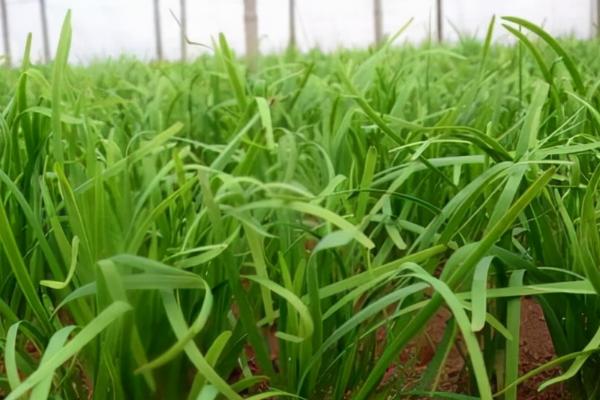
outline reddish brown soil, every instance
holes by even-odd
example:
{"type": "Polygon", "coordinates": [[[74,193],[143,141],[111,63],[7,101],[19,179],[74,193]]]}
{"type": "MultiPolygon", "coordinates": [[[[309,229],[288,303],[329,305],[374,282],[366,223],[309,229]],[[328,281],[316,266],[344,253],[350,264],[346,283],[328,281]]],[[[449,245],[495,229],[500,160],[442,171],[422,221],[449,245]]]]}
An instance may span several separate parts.
{"type": "MultiPolygon", "coordinates": [[[[403,382],[403,391],[415,387],[435,353],[437,345],[442,339],[450,313],[447,309],[443,309],[431,320],[427,328],[426,333],[413,342],[401,355],[399,364],[390,368],[384,379],[384,383],[397,379],[403,382]]],[[[520,374],[523,374],[556,357],[551,339],[541,308],[536,301],[530,298],[524,298],[522,302],[520,350],[520,374]]],[[[462,339],[458,338],[444,366],[438,390],[459,393],[466,393],[470,392],[468,375],[463,357],[466,353],[462,339]]],[[[520,385],[518,391],[518,399],[523,400],[546,400],[571,399],[565,388],[560,384],[555,385],[542,392],[537,391],[538,386],[544,381],[560,373],[560,369],[554,368],[534,377],[520,385]]]]}
{"type": "MultiPolygon", "coordinates": [[[[551,360],[556,355],[548,328],[541,308],[535,300],[527,298],[522,301],[520,353],[520,373],[523,374],[551,360]]],[[[555,385],[540,393],[537,391],[537,387],[543,382],[561,373],[559,368],[554,368],[538,375],[532,378],[521,386],[519,390],[519,399],[527,400],[540,399],[546,399],[550,400],[559,399],[568,399],[570,397],[564,385],[560,384],[555,385]]]]}
{"type": "MultiPolygon", "coordinates": [[[[451,315],[447,309],[443,309],[432,318],[424,334],[410,344],[400,356],[399,361],[390,367],[383,378],[381,386],[401,384],[400,391],[405,392],[415,388],[433,357],[438,343],[442,340],[447,322],[451,315]]],[[[546,325],[542,310],[536,301],[530,297],[522,299],[520,350],[520,375],[525,373],[549,361],[555,357],[555,353],[549,332],[546,325]]],[[[445,363],[437,390],[446,392],[463,393],[472,393],[468,371],[465,364],[466,351],[462,340],[459,335],[445,363]]],[[[555,385],[542,392],[536,391],[540,384],[550,378],[559,374],[560,370],[556,368],[544,372],[521,384],[518,389],[518,400],[547,400],[572,399],[562,384],[555,385]]],[[[276,361],[278,350],[277,341],[274,337],[274,331],[265,328],[263,333],[268,337],[273,360],[276,361]]],[[[258,373],[258,369],[254,361],[254,355],[252,349],[247,346],[246,351],[251,369],[258,373]]],[[[380,352],[385,346],[386,331],[381,328],[377,333],[380,352]]],[[[420,400],[420,398],[412,396],[412,400],[420,400]]],[[[353,398],[350,393],[348,399],[353,398]]]]}
{"type": "MultiPolygon", "coordinates": [[[[389,368],[383,380],[382,385],[393,384],[397,382],[403,382],[402,390],[406,392],[417,385],[428,364],[432,359],[436,350],[436,346],[442,339],[450,313],[447,309],[442,309],[430,322],[425,333],[409,345],[407,349],[401,354],[399,362],[389,368]]],[[[523,374],[554,358],[555,354],[551,338],[541,308],[535,300],[525,297],[522,301],[520,351],[520,374],[523,374]]],[[[438,390],[447,392],[464,393],[470,393],[468,372],[465,368],[464,356],[466,352],[462,340],[458,338],[448,357],[443,370],[438,390]]],[[[554,368],[534,377],[520,385],[518,391],[518,399],[523,400],[549,400],[572,399],[562,384],[555,385],[538,394],[537,388],[542,382],[560,373],[560,369],[554,368]]],[[[264,333],[269,339],[273,360],[277,359],[278,349],[277,342],[272,329],[264,329],[264,333]]],[[[254,361],[254,355],[252,349],[247,346],[246,351],[251,369],[258,374],[258,369],[254,361]]],[[[384,347],[385,341],[385,330],[380,330],[377,335],[384,347]]],[[[3,365],[0,359],[0,373],[3,373],[3,365]]],[[[258,387],[258,391],[263,390],[267,387],[258,387]]],[[[232,377],[235,381],[235,372],[232,377]]],[[[0,399],[4,394],[0,393],[0,399]]]]}

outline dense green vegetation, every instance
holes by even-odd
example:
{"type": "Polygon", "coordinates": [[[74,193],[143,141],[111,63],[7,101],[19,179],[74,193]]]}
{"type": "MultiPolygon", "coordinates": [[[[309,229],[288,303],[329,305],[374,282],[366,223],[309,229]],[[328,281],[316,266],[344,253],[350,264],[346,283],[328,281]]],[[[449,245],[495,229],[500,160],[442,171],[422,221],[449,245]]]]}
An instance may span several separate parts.
{"type": "Polygon", "coordinates": [[[53,66],[32,66],[26,53],[21,69],[1,72],[0,111],[0,389],[9,399],[30,398],[164,399],[267,398],[295,395],[310,399],[355,399],[402,398],[425,391],[440,399],[438,384],[443,361],[459,336],[466,350],[473,398],[517,399],[517,385],[534,374],[519,376],[520,298],[531,295],[541,304],[558,358],[548,366],[560,365],[561,375],[545,382],[542,388],[565,380],[576,399],[599,398],[600,240],[599,228],[600,142],[597,43],[556,41],[534,25],[514,18],[502,21],[521,44],[505,47],[465,40],[453,46],[383,47],[363,52],[290,54],[260,58],[256,72],[248,72],[220,37],[213,54],[186,65],[118,60],[83,67],[67,66],[71,32],[67,16],[53,66]],[[387,369],[442,307],[453,313],[444,337],[420,382],[408,388],[400,376],[380,384],[387,369]]]}

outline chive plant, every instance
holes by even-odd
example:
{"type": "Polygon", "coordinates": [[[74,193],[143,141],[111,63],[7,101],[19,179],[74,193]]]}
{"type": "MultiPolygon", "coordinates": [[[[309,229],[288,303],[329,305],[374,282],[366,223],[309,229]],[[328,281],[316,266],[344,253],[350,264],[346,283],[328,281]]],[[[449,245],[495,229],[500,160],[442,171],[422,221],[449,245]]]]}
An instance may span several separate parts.
{"type": "Polygon", "coordinates": [[[598,194],[600,190],[600,120],[595,43],[558,41],[536,25],[515,17],[502,18],[503,27],[517,38],[519,46],[492,45],[493,19],[484,43],[463,39],[457,46],[392,47],[392,40],[370,51],[315,52],[260,57],[256,71],[246,71],[222,36],[214,43],[214,53],[188,64],[144,63],[124,58],[80,67],[67,65],[72,28],[67,14],[52,66],[34,66],[29,58],[30,37],[20,69],[1,71],[0,162],[0,391],[7,398],[186,398],[190,399],[295,398],[361,399],[422,397],[459,398],[440,389],[440,376],[451,349],[461,341],[472,386],[461,398],[518,398],[518,385],[549,368],[560,367],[560,374],[542,383],[540,390],[564,382],[577,399],[600,396],[598,379],[600,335],[600,247],[598,194]],[[525,373],[519,369],[521,298],[533,297],[542,307],[556,354],[553,360],[525,373]],[[416,384],[383,378],[442,308],[451,313],[436,354],[416,384]]]}

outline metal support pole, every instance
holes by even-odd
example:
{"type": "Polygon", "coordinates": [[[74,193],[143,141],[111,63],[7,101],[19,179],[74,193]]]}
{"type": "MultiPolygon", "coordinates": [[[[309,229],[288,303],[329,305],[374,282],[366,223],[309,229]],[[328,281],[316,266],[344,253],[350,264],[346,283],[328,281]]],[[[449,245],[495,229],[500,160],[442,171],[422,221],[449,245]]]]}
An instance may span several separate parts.
{"type": "Polygon", "coordinates": [[[8,13],[6,4],[6,0],[0,0],[0,7],[2,22],[2,31],[4,52],[6,59],[6,65],[10,67],[11,65],[11,55],[9,31],[8,18],[8,13]]]}
{"type": "Polygon", "coordinates": [[[49,42],[48,24],[47,13],[46,0],[40,0],[39,2],[41,19],[42,33],[43,42],[44,60],[46,63],[51,61],[50,47],[49,42]]]}
{"type": "Polygon", "coordinates": [[[158,60],[162,60],[163,58],[162,37],[160,11],[160,0],[153,0],[154,10],[154,25],[155,31],[156,51],[156,55],[158,60]]]}
{"type": "Polygon", "coordinates": [[[249,70],[255,70],[257,61],[258,51],[258,20],[256,8],[256,0],[244,0],[245,12],[244,16],[245,28],[245,33],[246,55],[248,62],[249,70]]]}
{"type": "Polygon", "coordinates": [[[181,30],[180,37],[181,43],[180,41],[181,51],[181,61],[185,62],[187,58],[187,15],[186,0],[180,0],[180,12],[181,30]]]}
{"type": "Polygon", "coordinates": [[[439,43],[443,42],[443,13],[442,0],[436,0],[436,17],[437,27],[436,32],[437,30],[437,38],[439,43]]]}
{"type": "Polygon", "coordinates": [[[383,22],[382,7],[381,0],[374,0],[373,6],[374,16],[374,26],[375,44],[381,44],[383,37],[383,22]]]}
{"type": "Polygon", "coordinates": [[[594,33],[597,38],[600,38],[600,0],[592,0],[592,8],[595,4],[595,12],[592,13],[592,18],[595,18],[595,21],[592,21],[593,25],[594,25],[592,30],[593,34],[591,35],[594,35],[594,33]]]}
{"type": "Polygon", "coordinates": [[[296,17],[295,0],[289,0],[289,41],[288,48],[296,48],[296,17]]]}

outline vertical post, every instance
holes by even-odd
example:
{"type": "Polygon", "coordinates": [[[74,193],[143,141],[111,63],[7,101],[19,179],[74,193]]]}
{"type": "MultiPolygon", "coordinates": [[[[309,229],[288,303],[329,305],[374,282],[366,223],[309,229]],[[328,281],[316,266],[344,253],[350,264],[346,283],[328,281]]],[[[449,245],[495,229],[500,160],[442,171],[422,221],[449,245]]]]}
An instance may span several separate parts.
{"type": "Polygon", "coordinates": [[[291,50],[296,47],[296,17],[295,0],[289,0],[289,40],[288,46],[291,50]]]}
{"type": "Polygon", "coordinates": [[[187,58],[187,15],[186,0],[180,0],[180,14],[181,28],[180,26],[181,31],[180,35],[181,57],[181,62],[185,62],[187,58]]]}
{"type": "Polygon", "coordinates": [[[437,21],[436,28],[437,38],[439,43],[443,42],[443,15],[442,0],[436,0],[436,23],[437,21]]]}
{"type": "Polygon", "coordinates": [[[40,0],[39,2],[41,19],[42,33],[43,42],[44,60],[47,64],[51,59],[49,41],[48,26],[47,13],[46,0],[40,0]]]}
{"type": "Polygon", "coordinates": [[[163,58],[162,38],[161,29],[160,6],[160,0],[153,0],[154,10],[154,23],[155,33],[156,51],[156,55],[158,60],[162,60],[163,58]]]}
{"type": "Polygon", "coordinates": [[[375,44],[381,44],[383,37],[383,24],[382,7],[381,0],[374,0],[373,6],[374,16],[374,26],[375,44]]]}
{"type": "Polygon", "coordinates": [[[244,13],[245,33],[246,56],[248,61],[249,70],[255,70],[257,61],[258,51],[258,20],[256,8],[256,0],[244,0],[245,14],[244,13]]]}
{"type": "Polygon", "coordinates": [[[9,36],[8,13],[6,4],[6,0],[0,0],[0,7],[2,22],[2,32],[3,40],[4,52],[6,59],[6,65],[10,67],[11,65],[11,59],[10,40],[9,36]]]}
{"type": "Polygon", "coordinates": [[[594,35],[594,33],[597,38],[600,38],[600,0],[591,0],[593,1],[592,6],[593,8],[595,4],[595,11],[596,12],[592,13],[592,18],[596,20],[592,22],[596,24],[595,25],[592,30],[592,35],[594,35]]]}

